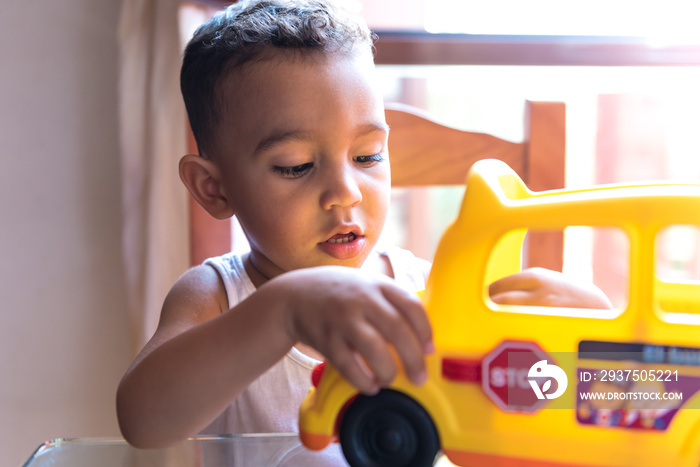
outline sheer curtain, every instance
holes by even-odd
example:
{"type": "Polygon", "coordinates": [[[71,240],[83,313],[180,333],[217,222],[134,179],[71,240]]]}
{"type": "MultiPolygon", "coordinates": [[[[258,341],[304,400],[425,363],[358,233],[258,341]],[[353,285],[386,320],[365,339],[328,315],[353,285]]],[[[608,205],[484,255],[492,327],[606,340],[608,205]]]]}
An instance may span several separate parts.
{"type": "Polygon", "coordinates": [[[134,354],[150,337],[156,328],[162,302],[170,287],[189,265],[189,241],[186,191],[178,176],[178,160],[186,151],[186,116],[179,90],[179,71],[181,59],[181,45],[178,16],[179,0],[123,0],[119,35],[120,51],[120,138],[122,158],[123,218],[123,252],[127,276],[129,317],[134,354]]]}

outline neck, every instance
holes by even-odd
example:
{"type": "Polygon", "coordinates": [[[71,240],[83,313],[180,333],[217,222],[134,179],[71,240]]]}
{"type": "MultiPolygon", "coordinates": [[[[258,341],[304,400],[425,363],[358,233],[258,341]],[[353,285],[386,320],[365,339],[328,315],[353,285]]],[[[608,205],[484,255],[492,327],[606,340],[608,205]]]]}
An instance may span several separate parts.
{"type": "Polygon", "coordinates": [[[250,252],[244,256],[243,261],[244,267],[248,275],[256,288],[259,287],[272,278],[261,272],[261,271],[256,265],[255,263],[250,252]]]}

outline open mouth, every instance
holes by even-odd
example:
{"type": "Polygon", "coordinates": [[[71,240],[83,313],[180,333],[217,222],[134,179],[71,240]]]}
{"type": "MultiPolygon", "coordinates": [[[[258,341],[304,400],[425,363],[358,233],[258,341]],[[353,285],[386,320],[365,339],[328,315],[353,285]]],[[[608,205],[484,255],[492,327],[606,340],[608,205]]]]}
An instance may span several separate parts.
{"type": "Polygon", "coordinates": [[[362,233],[361,228],[355,229],[348,226],[347,230],[343,228],[346,232],[333,235],[328,239],[323,242],[319,243],[319,246],[324,253],[337,260],[348,260],[356,257],[364,250],[366,242],[366,238],[362,233]]]}
{"type": "Polygon", "coordinates": [[[331,238],[326,241],[327,243],[336,244],[342,244],[351,242],[355,240],[356,236],[353,232],[346,234],[338,234],[331,238]]]}

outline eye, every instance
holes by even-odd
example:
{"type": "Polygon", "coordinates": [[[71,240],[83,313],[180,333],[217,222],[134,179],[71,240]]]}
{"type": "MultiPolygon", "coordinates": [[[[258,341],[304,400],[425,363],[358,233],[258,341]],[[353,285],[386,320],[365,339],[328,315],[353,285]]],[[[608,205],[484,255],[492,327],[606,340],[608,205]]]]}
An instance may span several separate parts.
{"type": "Polygon", "coordinates": [[[379,153],[378,154],[366,156],[358,156],[354,158],[355,162],[366,167],[370,167],[384,160],[383,154],[379,153]]]}
{"type": "Polygon", "coordinates": [[[298,178],[304,176],[313,167],[313,163],[306,163],[298,165],[289,167],[274,166],[272,169],[274,172],[279,174],[285,178],[298,178]]]}

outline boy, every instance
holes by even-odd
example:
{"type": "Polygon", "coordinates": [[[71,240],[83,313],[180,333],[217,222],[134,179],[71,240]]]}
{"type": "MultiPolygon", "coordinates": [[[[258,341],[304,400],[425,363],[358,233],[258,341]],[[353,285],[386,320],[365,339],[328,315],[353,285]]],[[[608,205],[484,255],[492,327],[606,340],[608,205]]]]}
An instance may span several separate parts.
{"type": "MultiPolygon", "coordinates": [[[[227,218],[236,213],[252,249],[241,258],[231,255],[214,258],[182,275],[165,300],[158,329],[124,376],[116,396],[120,426],[126,440],[139,447],[163,447],[197,433],[295,431],[298,406],[309,389],[311,366],[324,357],[361,391],[370,395],[391,382],[397,370],[389,348],[394,347],[410,380],[420,385],[426,378],[423,357],[432,350],[431,327],[413,292],[423,286],[428,265],[401,251],[378,252],[375,247],[385,220],[390,194],[390,169],[382,98],[375,85],[371,34],[364,25],[322,1],[287,2],[281,1],[244,1],[233,5],[199,29],[186,49],[181,76],[182,90],[200,156],[186,155],[180,162],[180,176],[192,195],[214,218],[227,218]]],[[[606,300],[595,290],[580,288],[542,271],[529,271],[493,284],[493,299],[508,302],[598,306],[606,300]]]]}

